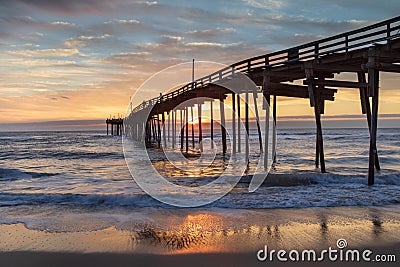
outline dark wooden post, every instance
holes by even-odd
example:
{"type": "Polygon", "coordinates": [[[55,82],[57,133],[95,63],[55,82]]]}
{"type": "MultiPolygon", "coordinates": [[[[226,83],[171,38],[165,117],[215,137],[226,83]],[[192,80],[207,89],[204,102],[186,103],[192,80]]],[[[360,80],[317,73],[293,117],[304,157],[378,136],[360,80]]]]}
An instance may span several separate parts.
{"type": "Polygon", "coordinates": [[[245,137],[245,158],[248,165],[249,162],[249,105],[248,107],[249,96],[248,89],[246,89],[245,98],[245,128],[246,132],[245,137]]]}
{"type": "Polygon", "coordinates": [[[157,114],[157,135],[158,139],[157,137],[158,148],[161,148],[161,124],[159,116],[159,114],[157,114]]]}
{"type": "Polygon", "coordinates": [[[107,137],[109,134],[109,125],[108,121],[106,122],[107,128],[107,137]]]}
{"type": "Polygon", "coordinates": [[[170,141],[170,137],[171,133],[170,135],[171,121],[171,111],[167,112],[168,119],[167,120],[167,139],[169,143],[170,141]]]}
{"type": "Polygon", "coordinates": [[[162,114],[162,124],[163,140],[163,145],[165,149],[167,146],[166,130],[165,127],[166,129],[165,120],[165,116],[163,111],[162,114]]]}
{"type": "Polygon", "coordinates": [[[372,98],[371,122],[370,133],[370,139],[369,160],[368,183],[368,185],[374,185],[375,165],[375,161],[377,153],[376,138],[377,140],[377,127],[379,95],[379,70],[375,68],[376,60],[374,53],[376,51],[371,47],[369,51],[370,54],[368,60],[368,65],[370,66],[368,69],[368,82],[369,94],[372,98]]]}
{"type": "Polygon", "coordinates": [[[192,148],[196,147],[195,146],[194,133],[194,115],[193,108],[191,105],[191,118],[192,122],[191,125],[192,141],[192,148]]]}
{"type": "Polygon", "coordinates": [[[258,109],[257,102],[257,93],[253,87],[253,98],[255,114],[256,118],[256,122],[258,133],[259,141],[260,153],[262,153],[263,149],[262,141],[262,137],[260,125],[258,109]]]}
{"type": "Polygon", "coordinates": [[[172,110],[172,147],[174,150],[176,143],[176,110],[172,110]]]}
{"type": "Polygon", "coordinates": [[[183,110],[180,110],[180,123],[181,121],[180,125],[181,129],[180,128],[181,144],[181,150],[183,150],[184,142],[184,133],[183,118],[183,110]]]}
{"type": "Polygon", "coordinates": [[[227,147],[226,138],[226,130],[225,119],[224,102],[224,98],[222,97],[220,97],[220,107],[221,125],[221,130],[222,140],[223,154],[226,154],[227,147]]]}
{"type": "Polygon", "coordinates": [[[188,117],[189,110],[188,112],[189,107],[186,107],[185,110],[185,119],[186,135],[186,153],[188,152],[189,142],[189,115],[188,117]]]}
{"type": "Polygon", "coordinates": [[[237,153],[236,152],[236,105],[235,100],[236,98],[235,93],[232,93],[232,128],[233,140],[232,142],[233,154],[237,153]]]}
{"type": "Polygon", "coordinates": [[[199,147],[201,152],[203,152],[202,137],[202,107],[200,102],[198,105],[198,117],[199,133],[199,147]]]}
{"type": "Polygon", "coordinates": [[[273,97],[273,120],[274,122],[272,126],[273,126],[272,141],[272,157],[273,163],[276,163],[276,133],[277,115],[277,97],[275,94],[273,97]]]}
{"type": "Polygon", "coordinates": [[[155,118],[153,116],[152,121],[152,126],[153,134],[152,132],[153,137],[153,141],[157,141],[157,137],[156,126],[155,118]]]}
{"type": "MultiPolygon", "coordinates": [[[[310,107],[314,107],[314,111],[316,123],[317,132],[316,151],[316,155],[319,155],[319,159],[321,166],[321,172],[326,173],[324,156],[323,141],[322,129],[321,120],[321,100],[320,93],[318,89],[313,83],[314,79],[313,74],[313,69],[308,66],[305,68],[305,72],[308,84],[308,90],[310,101],[310,107]]],[[[316,159],[317,161],[317,156],[316,159]]]]}
{"type": "Polygon", "coordinates": [[[211,123],[210,128],[211,134],[210,132],[211,136],[211,149],[214,149],[214,134],[213,136],[214,131],[214,127],[213,110],[213,100],[211,100],[210,103],[210,111],[211,123]]]}
{"type": "Polygon", "coordinates": [[[238,145],[237,149],[238,153],[241,153],[241,122],[240,105],[240,94],[237,94],[237,108],[238,124],[237,131],[238,135],[237,142],[238,140],[238,145]]]}
{"type": "Polygon", "coordinates": [[[264,107],[266,112],[265,113],[265,123],[264,150],[264,169],[267,169],[268,167],[268,156],[269,128],[270,107],[270,96],[271,95],[267,94],[267,84],[266,86],[263,82],[264,107]]]}
{"type": "MultiPolygon", "coordinates": [[[[362,110],[362,114],[366,114],[368,127],[369,133],[371,137],[371,108],[368,95],[367,88],[365,87],[360,87],[360,98],[362,110]]],[[[358,81],[361,83],[365,84],[366,82],[365,73],[363,72],[358,72],[358,81]]],[[[379,161],[378,152],[376,152],[375,157],[375,168],[380,171],[380,165],[379,161]]]]}

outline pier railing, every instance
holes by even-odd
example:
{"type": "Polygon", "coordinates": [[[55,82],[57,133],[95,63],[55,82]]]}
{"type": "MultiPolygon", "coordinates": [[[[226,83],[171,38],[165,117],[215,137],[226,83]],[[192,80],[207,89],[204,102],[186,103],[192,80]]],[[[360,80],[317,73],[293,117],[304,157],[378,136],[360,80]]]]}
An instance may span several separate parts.
{"type": "Polygon", "coordinates": [[[400,37],[400,16],[387,20],[368,26],[340,34],[286,49],[246,59],[236,63],[203,77],[198,79],[162,96],[154,98],[144,102],[133,109],[131,114],[150,106],[167,101],[189,91],[204,87],[208,84],[230,77],[236,72],[248,73],[252,71],[282,66],[300,61],[318,60],[321,57],[336,53],[347,53],[353,50],[358,49],[382,42],[382,43],[400,37]]]}

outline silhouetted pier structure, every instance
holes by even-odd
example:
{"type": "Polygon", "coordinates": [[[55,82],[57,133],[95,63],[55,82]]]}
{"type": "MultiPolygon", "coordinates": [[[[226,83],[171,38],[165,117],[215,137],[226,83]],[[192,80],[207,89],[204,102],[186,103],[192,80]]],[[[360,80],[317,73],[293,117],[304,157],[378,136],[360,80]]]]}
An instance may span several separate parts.
{"type": "Polygon", "coordinates": [[[121,118],[113,118],[111,119],[106,119],[107,131],[107,135],[109,135],[109,125],[110,127],[110,134],[113,135],[122,135],[123,123],[123,119],[121,118]]]}
{"type": "MultiPolygon", "coordinates": [[[[334,101],[334,96],[338,89],[347,88],[359,91],[361,112],[366,115],[370,134],[369,157],[368,184],[373,185],[375,170],[380,168],[376,143],[377,139],[378,105],[379,101],[379,72],[386,72],[400,73],[400,65],[395,64],[400,62],[400,16],[369,26],[287,49],[243,60],[185,85],[176,90],[156,98],[146,101],[134,108],[125,120],[129,121],[133,138],[150,143],[154,141],[160,146],[161,142],[161,127],[165,132],[165,119],[168,114],[168,134],[162,135],[172,139],[172,147],[177,148],[176,140],[177,136],[176,129],[177,122],[180,116],[180,125],[187,125],[181,128],[180,137],[180,149],[188,151],[188,125],[189,109],[193,113],[192,106],[197,105],[198,115],[198,139],[200,144],[202,137],[202,102],[193,104],[173,110],[182,103],[193,98],[205,97],[220,100],[220,120],[225,123],[224,99],[228,96],[232,97],[232,109],[237,112],[233,116],[232,122],[233,132],[233,153],[240,153],[243,145],[240,136],[241,131],[249,132],[249,110],[246,104],[244,110],[245,129],[240,129],[240,121],[244,118],[240,112],[242,95],[245,94],[246,102],[249,103],[249,95],[253,94],[254,100],[259,93],[264,95],[269,105],[273,96],[273,117],[276,121],[276,111],[277,97],[307,98],[314,111],[316,126],[316,149],[315,166],[321,168],[322,173],[326,172],[325,163],[321,116],[325,111],[325,101],[334,101]],[[260,89],[256,92],[245,90],[235,93],[220,85],[216,82],[232,79],[238,71],[247,75],[260,89]],[[357,81],[337,80],[335,76],[341,73],[352,73],[357,77],[357,81]],[[239,119],[236,127],[234,118],[239,119]]],[[[226,133],[223,127],[221,129],[223,152],[226,153],[226,133]]],[[[269,128],[269,110],[265,110],[266,118],[266,135],[269,128]]],[[[263,149],[260,135],[260,149],[268,154],[267,137],[263,149]]],[[[249,146],[247,138],[244,146],[247,157],[249,153],[249,146]]],[[[211,138],[213,138],[213,123],[211,123],[211,138]]],[[[276,153],[272,151],[274,160],[276,153]]],[[[256,113],[257,121],[260,117],[256,113]]]]}

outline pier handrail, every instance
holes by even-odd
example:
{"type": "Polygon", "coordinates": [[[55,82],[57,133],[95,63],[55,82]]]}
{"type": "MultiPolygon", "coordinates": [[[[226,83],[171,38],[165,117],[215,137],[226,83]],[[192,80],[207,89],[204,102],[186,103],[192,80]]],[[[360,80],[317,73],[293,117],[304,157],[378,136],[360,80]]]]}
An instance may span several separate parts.
{"type": "Polygon", "coordinates": [[[229,66],[198,79],[183,86],[160,97],[156,97],[146,101],[134,108],[131,113],[135,113],[147,107],[152,106],[157,103],[161,103],[169,100],[183,93],[203,87],[210,83],[221,80],[234,75],[235,70],[245,73],[256,70],[277,67],[296,62],[317,59],[323,56],[335,53],[342,52],[348,53],[350,51],[393,39],[400,37],[400,15],[393,18],[371,25],[336,35],[278,51],[254,57],[237,62],[229,66]]]}

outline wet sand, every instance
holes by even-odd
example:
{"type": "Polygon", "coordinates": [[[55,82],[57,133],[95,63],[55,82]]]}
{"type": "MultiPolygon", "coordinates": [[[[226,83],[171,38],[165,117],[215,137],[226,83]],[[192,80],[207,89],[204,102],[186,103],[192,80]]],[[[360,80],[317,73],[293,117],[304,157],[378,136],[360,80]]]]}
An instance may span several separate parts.
{"type": "MultiPolygon", "coordinates": [[[[64,231],[57,229],[35,229],[21,223],[0,225],[0,261],[7,266],[61,266],[82,265],[90,263],[94,266],[139,266],[145,264],[149,266],[175,266],[179,264],[194,266],[235,266],[270,265],[272,262],[258,262],[256,253],[267,244],[269,250],[297,250],[312,249],[320,251],[329,247],[337,249],[336,241],[343,237],[347,242],[347,249],[369,249],[376,253],[395,254],[399,261],[400,235],[400,206],[386,206],[384,207],[349,207],[294,209],[271,209],[249,210],[215,209],[210,210],[194,209],[143,209],[133,212],[132,218],[101,229],[73,231],[66,226],[64,231]],[[141,215],[139,220],[137,214],[141,215]]],[[[75,224],[87,223],[88,218],[81,222],[74,217],[75,224]]],[[[385,263],[388,267],[391,263],[385,263]]]]}

